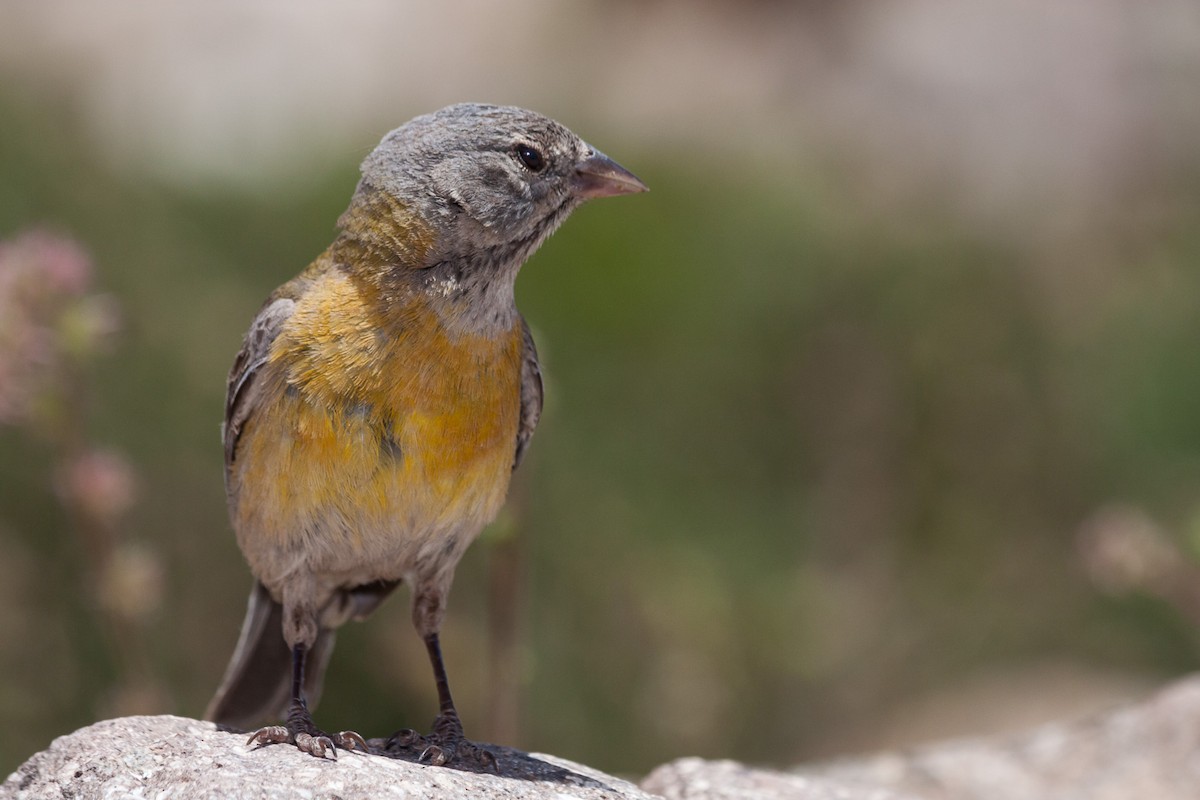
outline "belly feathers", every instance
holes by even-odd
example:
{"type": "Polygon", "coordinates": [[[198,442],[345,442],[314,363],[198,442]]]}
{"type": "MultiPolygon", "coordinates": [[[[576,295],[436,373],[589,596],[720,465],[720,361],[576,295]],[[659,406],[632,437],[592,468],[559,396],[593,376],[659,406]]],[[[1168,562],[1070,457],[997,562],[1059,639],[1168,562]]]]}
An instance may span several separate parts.
{"type": "Polygon", "coordinates": [[[280,547],[299,536],[358,546],[422,541],[451,531],[475,533],[495,517],[507,492],[519,421],[521,337],[519,327],[497,340],[466,336],[453,339],[437,328],[414,332],[410,325],[407,334],[388,338],[371,328],[326,340],[310,336],[303,341],[278,343],[266,368],[275,387],[244,431],[238,455],[236,527],[255,530],[280,547]]]}

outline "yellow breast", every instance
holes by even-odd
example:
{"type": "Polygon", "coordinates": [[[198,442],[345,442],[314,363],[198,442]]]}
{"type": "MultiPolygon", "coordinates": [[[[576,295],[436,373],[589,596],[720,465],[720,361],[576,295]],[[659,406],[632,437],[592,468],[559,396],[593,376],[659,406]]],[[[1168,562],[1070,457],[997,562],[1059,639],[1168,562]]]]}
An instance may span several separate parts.
{"type": "Polygon", "coordinates": [[[519,321],[502,336],[450,335],[419,293],[400,293],[383,306],[347,276],[331,269],[306,290],[274,344],[264,374],[264,401],[243,430],[233,477],[239,490],[234,522],[253,568],[256,548],[296,549],[302,538],[308,550],[366,549],[392,559],[438,537],[474,534],[496,515],[507,491],[518,429],[522,335],[519,321]],[[251,530],[260,543],[244,541],[251,530]]]}

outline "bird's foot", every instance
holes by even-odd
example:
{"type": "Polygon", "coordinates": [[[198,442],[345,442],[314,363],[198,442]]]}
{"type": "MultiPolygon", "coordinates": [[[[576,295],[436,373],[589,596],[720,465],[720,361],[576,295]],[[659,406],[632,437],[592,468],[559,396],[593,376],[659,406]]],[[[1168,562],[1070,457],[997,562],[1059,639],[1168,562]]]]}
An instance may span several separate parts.
{"type": "Polygon", "coordinates": [[[350,751],[357,747],[365,752],[369,750],[365,741],[357,732],[345,731],[335,734],[327,734],[316,727],[307,708],[303,703],[293,702],[285,725],[268,726],[261,728],[250,735],[247,743],[262,746],[279,743],[289,743],[295,745],[299,750],[319,758],[324,758],[327,752],[336,761],[336,748],[350,751]]]}
{"type": "Polygon", "coordinates": [[[452,711],[440,715],[435,719],[431,734],[423,735],[411,729],[402,729],[388,738],[386,749],[390,751],[398,750],[418,753],[417,761],[436,766],[450,766],[471,770],[485,770],[498,773],[499,769],[495,755],[480,745],[466,738],[458,715],[452,711]]]}

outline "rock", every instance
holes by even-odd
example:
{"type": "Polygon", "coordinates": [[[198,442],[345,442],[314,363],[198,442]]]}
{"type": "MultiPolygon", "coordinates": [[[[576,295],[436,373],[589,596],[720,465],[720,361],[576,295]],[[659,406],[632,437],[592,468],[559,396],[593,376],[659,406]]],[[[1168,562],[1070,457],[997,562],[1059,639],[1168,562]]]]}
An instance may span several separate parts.
{"type": "Polygon", "coordinates": [[[220,732],[213,724],[171,716],[126,717],[101,722],[55,740],[48,749],[32,757],[0,785],[0,799],[9,800],[160,798],[164,800],[339,800],[466,797],[541,800],[624,800],[650,800],[650,796],[627,782],[552,756],[530,755],[504,748],[491,748],[497,757],[500,775],[433,767],[378,755],[339,752],[338,761],[318,759],[283,745],[248,748],[245,735],[220,732]]]}
{"type": "Polygon", "coordinates": [[[1160,800],[1195,800],[1200,797],[1200,677],[1190,677],[1162,690],[1145,701],[1081,721],[1049,724],[1017,736],[954,740],[904,752],[894,752],[783,772],[749,768],[734,762],[682,759],[657,768],[642,783],[642,788],[672,800],[732,800],[736,798],[825,798],[847,800],[904,798],[922,800],[1128,800],[1132,798],[1160,800]]]}
{"type": "Polygon", "coordinates": [[[340,753],[337,761],[315,759],[288,746],[246,747],[245,735],[220,732],[213,724],[169,716],[123,718],[99,723],[56,740],[47,750],[33,756],[0,786],[0,800],[155,798],[161,800],[271,800],[287,798],[355,800],[362,798],[491,798],[648,800],[656,795],[672,800],[1110,800],[1194,800],[1200,797],[1200,677],[1192,677],[1160,691],[1149,700],[1083,721],[1046,725],[1019,736],[966,739],[786,772],[753,768],[731,761],[679,760],[655,769],[638,787],[584,766],[549,756],[490,746],[498,761],[499,774],[432,767],[382,755],[340,753]]]}
{"type": "Polygon", "coordinates": [[[1200,797],[1200,677],[1193,676],[1159,691],[1146,700],[1085,720],[1048,724],[1016,736],[943,742],[908,753],[896,753],[840,763],[818,771],[836,779],[893,787],[932,800],[1125,800],[1133,797],[1157,800],[1195,800],[1200,797]]]}
{"type": "Polygon", "coordinates": [[[734,761],[707,761],[696,758],[685,758],[657,768],[642,783],[643,789],[671,800],[805,800],[923,800],[918,797],[875,786],[857,785],[823,777],[751,768],[734,761]]]}

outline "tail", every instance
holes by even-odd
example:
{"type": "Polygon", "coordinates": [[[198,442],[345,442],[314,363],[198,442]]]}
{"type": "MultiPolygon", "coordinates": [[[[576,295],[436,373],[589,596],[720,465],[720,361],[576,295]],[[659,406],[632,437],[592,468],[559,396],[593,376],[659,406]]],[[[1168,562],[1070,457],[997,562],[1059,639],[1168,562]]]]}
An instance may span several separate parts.
{"type": "MultiPolygon", "coordinates": [[[[256,581],[248,602],[247,611],[236,647],[221,684],[205,713],[205,718],[220,725],[248,731],[262,723],[285,718],[290,700],[292,654],[282,635],[282,606],[273,600],[265,587],[256,581]]],[[[322,628],[306,660],[305,675],[305,694],[310,709],[315,709],[319,698],[325,670],[332,652],[335,637],[332,629],[322,628]]]]}

